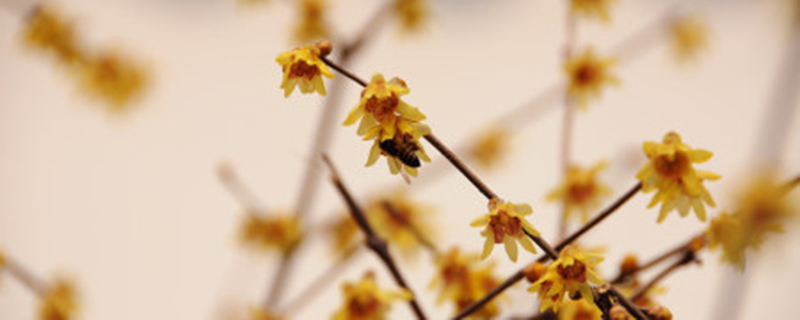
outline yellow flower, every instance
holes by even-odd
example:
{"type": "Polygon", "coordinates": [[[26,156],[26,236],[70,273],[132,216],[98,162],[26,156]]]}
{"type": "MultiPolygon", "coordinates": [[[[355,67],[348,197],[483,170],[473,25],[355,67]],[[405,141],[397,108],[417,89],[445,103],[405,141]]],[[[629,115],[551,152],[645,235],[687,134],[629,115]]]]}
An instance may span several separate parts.
{"type": "Polygon", "coordinates": [[[476,160],[477,164],[485,168],[490,168],[495,166],[502,161],[502,158],[509,153],[509,149],[508,142],[510,134],[507,130],[499,127],[494,127],[483,132],[475,142],[470,146],[469,153],[472,158],[476,160]]]}
{"type": "Polygon", "coordinates": [[[403,30],[407,32],[413,32],[418,31],[424,26],[427,21],[429,16],[428,7],[428,0],[395,0],[394,9],[395,13],[401,24],[403,30]]]}
{"type": "Polygon", "coordinates": [[[669,33],[672,46],[672,50],[679,62],[686,62],[696,59],[700,51],[707,46],[708,39],[708,27],[704,21],[700,17],[692,15],[677,17],[670,26],[669,33]]]}
{"type": "Polygon", "coordinates": [[[242,243],[246,246],[263,250],[276,249],[281,252],[285,252],[291,250],[300,241],[301,235],[299,222],[293,215],[285,214],[272,217],[265,217],[261,214],[255,212],[247,213],[240,230],[240,238],[242,243]]]}
{"type": "Polygon", "coordinates": [[[286,98],[299,86],[301,92],[305,94],[316,92],[324,96],[326,92],[322,76],[333,79],[333,75],[326,65],[319,57],[328,53],[325,47],[318,45],[308,45],[280,54],[275,61],[281,65],[283,73],[283,79],[281,86],[285,93],[286,98]]]}
{"type": "MultiPolygon", "coordinates": [[[[430,283],[429,288],[439,288],[438,304],[446,300],[453,303],[457,312],[462,310],[476,302],[500,284],[500,280],[494,275],[494,265],[490,264],[478,267],[479,258],[475,255],[461,253],[458,248],[452,248],[435,260],[436,270],[434,277],[430,283]]],[[[472,318],[481,319],[495,318],[500,311],[495,299],[485,305],[479,310],[472,314],[472,318]]]]}
{"type": "MultiPolygon", "coordinates": [[[[468,285],[464,291],[458,292],[458,295],[454,298],[456,309],[460,311],[465,309],[486,296],[490,292],[501,284],[501,280],[495,275],[493,265],[491,265],[476,269],[469,274],[468,285]]],[[[486,304],[480,309],[472,314],[468,319],[493,319],[497,317],[500,312],[500,309],[496,298],[494,300],[486,304]]]]}
{"type": "Polygon", "coordinates": [[[391,195],[380,196],[371,201],[364,211],[370,223],[378,234],[393,244],[407,257],[412,257],[419,252],[423,245],[417,238],[416,232],[430,242],[436,228],[429,219],[434,213],[432,206],[413,201],[403,189],[399,189],[391,195]]]}
{"type": "Polygon", "coordinates": [[[362,240],[361,233],[357,224],[349,214],[340,214],[337,218],[330,223],[326,225],[326,230],[332,238],[329,242],[333,250],[336,255],[340,255],[346,253],[351,248],[360,240],[362,240]]]}
{"type": "Polygon", "coordinates": [[[414,177],[418,176],[418,168],[421,164],[420,161],[429,162],[431,161],[419,140],[421,137],[430,133],[430,128],[426,125],[421,123],[408,121],[402,118],[397,118],[394,129],[392,130],[391,135],[385,131],[383,126],[375,126],[365,134],[364,140],[374,139],[368,158],[365,166],[369,167],[376,163],[380,155],[386,156],[388,166],[392,174],[397,174],[404,171],[414,177]]]}
{"type": "Polygon", "coordinates": [[[574,210],[579,210],[583,222],[587,221],[591,211],[597,208],[603,198],[611,194],[610,189],[596,178],[597,174],[606,167],[606,163],[603,160],[587,170],[577,166],[570,167],[563,183],[548,194],[547,201],[562,201],[565,205],[566,214],[565,218],[569,219],[574,210]]]}
{"type": "Polygon", "coordinates": [[[541,301],[541,312],[551,308],[556,312],[562,306],[565,294],[571,299],[579,296],[593,304],[593,297],[592,284],[600,285],[605,282],[595,273],[595,267],[604,260],[596,252],[588,251],[582,251],[573,246],[569,246],[561,251],[558,259],[549,265],[545,274],[529,288],[529,292],[537,292],[541,301]]]}
{"type": "Polygon", "coordinates": [[[107,52],[94,57],[87,58],[81,66],[80,77],[85,91],[105,101],[110,106],[109,110],[113,112],[122,112],[127,110],[126,106],[135,99],[141,96],[148,83],[148,74],[142,67],[132,60],[117,53],[107,52]]]}
{"type": "Polygon", "coordinates": [[[662,202],[660,213],[657,222],[661,223],[671,211],[677,210],[683,218],[693,209],[700,221],[706,221],[706,211],[704,203],[711,207],[715,206],[714,200],[703,184],[704,180],[716,180],[721,177],[714,173],[706,171],[696,171],[693,166],[694,163],[702,163],[707,161],[714,155],[710,151],[692,148],[681,141],[681,137],[676,132],[669,132],[664,137],[662,143],[658,143],[650,141],[644,143],[643,148],[649,160],[643,167],[636,176],[642,183],[642,191],[646,193],[654,190],[658,190],[647,208],[651,208],[662,202]]]}
{"type": "Polygon", "coordinates": [[[617,0],[571,0],[571,9],[573,13],[588,19],[591,18],[599,19],[604,22],[610,21],[609,8],[617,0]]]}
{"type": "Polygon", "coordinates": [[[518,255],[517,241],[521,244],[523,248],[532,253],[536,253],[536,249],[532,241],[526,236],[526,232],[533,236],[539,236],[539,232],[524,217],[531,214],[533,210],[528,204],[513,204],[496,198],[490,200],[488,204],[489,212],[471,222],[470,226],[477,227],[485,227],[481,234],[486,238],[481,259],[486,259],[491,253],[495,245],[502,243],[505,245],[505,249],[510,259],[516,263],[518,255]]]}
{"type": "Polygon", "coordinates": [[[27,18],[24,33],[24,40],[30,47],[54,54],[61,61],[67,63],[75,62],[81,58],[81,53],[76,43],[74,31],[72,23],[65,20],[56,9],[43,6],[37,6],[27,18]]]}
{"type": "Polygon", "coordinates": [[[259,307],[253,307],[250,311],[250,315],[249,320],[283,320],[283,317],[259,307]]]}
{"type": "Polygon", "coordinates": [[[616,60],[612,58],[604,58],[596,55],[592,48],[587,48],[581,55],[577,55],[566,62],[564,69],[569,79],[568,92],[570,96],[578,100],[580,106],[585,109],[590,99],[600,97],[603,87],[607,85],[618,85],[619,79],[608,70],[616,64],[616,60]]]}
{"type": "Polygon", "coordinates": [[[383,290],[378,287],[373,274],[370,272],[365,275],[361,281],[355,284],[347,283],[343,286],[344,297],[343,306],[333,317],[334,320],[380,320],[385,319],[387,313],[390,308],[392,302],[399,300],[403,300],[407,301],[412,299],[412,293],[404,289],[396,291],[389,291],[383,290]]]}
{"type": "Polygon", "coordinates": [[[298,22],[295,28],[294,38],[299,43],[305,43],[328,38],[328,29],[327,22],[325,18],[327,7],[325,0],[299,0],[299,17],[298,22]]]}
{"type": "Polygon", "coordinates": [[[357,132],[359,136],[363,136],[370,132],[374,132],[379,125],[382,129],[381,141],[395,137],[395,128],[400,126],[397,123],[399,119],[405,119],[412,123],[425,120],[426,116],[416,108],[412,107],[399,98],[411,91],[402,79],[395,77],[386,82],[382,74],[375,73],[369,84],[362,92],[359,104],[351,110],[343,124],[347,126],[355,124],[359,119],[361,120],[357,132]]]}
{"type": "Polygon", "coordinates": [[[272,0],[236,0],[237,3],[242,6],[246,6],[263,5],[268,3],[272,0]]]}
{"type": "Polygon", "coordinates": [[[76,300],[76,291],[72,283],[63,279],[58,279],[46,290],[39,303],[39,307],[38,320],[64,320],[75,319],[78,308],[76,300]]]}
{"type": "Polygon", "coordinates": [[[787,190],[776,182],[773,175],[765,173],[752,182],[747,184],[747,188],[737,197],[738,201],[734,214],[721,213],[717,218],[713,219],[706,232],[710,249],[722,248],[721,261],[730,263],[740,270],[744,269],[746,261],[746,249],[751,248],[758,251],[769,233],[782,233],[786,222],[796,219],[799,208],[793,199],[787,197],[787,190]]]}
{"type": "Polygon", "coordinates": [[[568,299],[563,305],[563,307],[558,314],[558,320],[603,320],[603,313],[594,302],[587,302],[585,299],[575,300],[568,299]]]}

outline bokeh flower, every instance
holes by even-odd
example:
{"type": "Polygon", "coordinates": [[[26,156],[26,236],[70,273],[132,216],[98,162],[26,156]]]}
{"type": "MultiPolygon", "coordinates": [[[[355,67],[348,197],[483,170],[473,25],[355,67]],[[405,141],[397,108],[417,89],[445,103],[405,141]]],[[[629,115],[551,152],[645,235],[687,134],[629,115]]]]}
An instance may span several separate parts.
{"type": "Polygon", "coordinates": [[[703,19],[696,15],[686,15],[676,18],[669,27],[669,35],[672,49],[678,61],[682,63],[695,60],[701,51],[707,47],[708,43],[708,27],[703,19]]]}
{"type": "Polygon", "coordinates": [[[558,259],[549,265],[545,274],[529,288],[529,292],[537,292],[541,301],[541,312],[550,309],[557,313],[563,304],[565,295],[570,299],[576,300],[579,296],[588,303],[594,304],[594,295],[592,289],[592,284],[599,285],[605,281],[596,274],[595,267],[604,260],[597,251],[581,250],[574,246],[568,246],[561,251],[558,259]]]}
{"type": "Polygon", "coordinates": [[[76,291],[73,283],[65,279],[58,278],[46,289],[39,303],[39,310],[37,319],[42,320],[64,320],[75,319],[78,309],[78,305],[76,297],[76,291]]]}
{"type": "Polygon", "coordinates": [[[393,8],[396,16],[399,21],[403,31],[408,32],[416,32],[423,28],[427,22],[430,14],[428,8],[429,5],[428,0],[395,0],[393,8]]]}
{"type": "Polygon", "coordinates": [[[569,220],[574,211],[578,211],[583,222],[588,220],[590,212],[598,207],[603,199],[612,193],[607,185],[599,181],[596,175],[606,167],[606,163],[602,161],[587,169],[577,166],[571,166],[568,170],[563,183],[550,192],[547,196],[547,201],[556,201],[563,202],[565,206],[565,219],[569,220]]]}
{"type": "Polygon", "coordinates": [[[276,250],[280,252],[286,252],[292,250],[300,240],[301,234],[299,222],[294,215],[288,214],[280,214],[268,216],[255,212],[251,212],[246,214],[240,230],[239,236],[242,244],[248,247],[263,250],[276,250]]]}
{"type": "Polygon", "coordinates": [[[263,308],[259,307],[254,307],[250,309],[249,320],[282,320],[285,318],[263,308]]]}
{"type": "Polygon", "coordinates": [[[610,70],[616,63],[616,59],[598,56],[592,48],[587,48],[582,54],[574,56],[564,64],[564,71],[567,75],[569,81],[568,90],[569,95],[578,101],[579,105],[583,108],[587,106],[590,99],[600,98],[603,88],[609,85],[617,85],[619,80],[610,70]]]}
{"type": "Polygon", "coordinates": [[[610,21],[610,13],[609,15],[610,7],[618,0],[570,0],[571,11],[575,14],[588,19],[598,19],[604,22],[610,21]]]}
{"type": "Polygon", "coordinates": [[[584,299],[574,300],[569,299],[564,302],[562,307],[558,313],[558,320],[603,320],[603,313],[594,302],[588,302],[584,299]]]}
{"type": "Polygon", "coordinates": [[[299,5],[298,10],[299,15],[294,33],[294,40],[298,43],[307,43],[328,38],[329,36],[329,28],[326,18],[327,8],[327,4],[325,0],[300,0],[296,2],[299,5]]]}
{"type": "Polygon", "coordinates": [[[386,239],[406,257],[414,257],[423,246],[418,237],[424,237],[425,241],[432,241],[435,234],[435,226],[430,219],[435,212],[432,206],[415,201],[401,188],[393,193],[376,197],[364,208],[364,212],[370,223],[381,237],[386,239]]]}
{"type": "Polygon", "coordinates": [[[317,44],[298,47],[291,51],[280,54],[275,61],[282,66],[283,76],[281,86],[287,98],[298,86],[302,94],[306,94],[316,92],[324,96],[326,92],[322,76],[329,78],[333,78],[333,74],[325,63],[319,58],[329,53],[328,47],[317,44]]]}
{"type": "Polygon", "coordinates": [[[648,207],[651,208],[660,203],[662,204],[659,216],[657,220],[660,224],[672,210],[677,210],[682,217],[686,217],[692,208],[700,221],[706,221],[706,205],[714,208],[715,202],[703,184],[705,180],[716,180],[721,177],[713,172],[695,170],[693,164],[707,162],[713,155],[710,151],[699,149],[694,149],[682,142],[680,135],[674,132],[669,132],[663,138],[662,143],[649,141],[644,143],[643,148],[649,160],[641,169],[636,177],[642,182],[642,191],[646,193],[657,190],[648,207]]]}
{"type": "MultiPolygon", "coordinates": [[[[439,290],[437,303],[441,303],[445,301],[451,302],[455,307],[456,312],[460,311],[476,302],[500,284],[500,279],[494,274],[494,264],[479,265],[479,258],[475,255],[462,253],[458,248],[452,248],[435,259],[436,272],[428,287],[439,290]]],[[[500,311],[496,298],[471,315],[475,319],[487,319],[496,317],[500,311]]]]}
{"type": "Polygon", "coordinates": [[[343,287],[344,298],[342,306],[333,317],[334,320],[378,320],[385,319],[392,303],[396,301],[407,301],[412,299],[412,293],[404,289],[393,291],[384,290],[378,287],[373,273],[369,272],[357,283],[346,283],[343,287]]]}
{"type": "Polygon", "coordinates": [[[363,240],[362,234],[356,222],[350,214],[344,213],[338,215],[335,219],[326,224],[326,231],[331,238],[328,242],[333,252],[338,256],[346,253],[361,240],[363,240]]]}
{"type": "Polygon", "coordinates": [[[479,166],[489,169],[497,166],[509,152],[509,144],[510,132],[505,129],[498,127],[493,127],[482,132],[474,142],[470,146],[468,153],[472,159],[474,159],[479,166]]]}
{"type": "Polygon", "coordinates": [[[528,204],[515,204],[495,198],[490,200],[488,204],[489,212],[477,218],[471,222],[470,226],[477,227],[485,227],[480,234],[486,238],[481,259],[486,259],[491,253],[495,245],[503,243],[506,251],[510,259],[516,263],[518,255],[517,241],[521,244],[524,249],[532,253],[536,253],[536,249],[533,243],[525,233],[535,236],[539,236],[539,232],[523,217],[532,214],[533,210],[528,204]]]}
{"type": "Polygon", "coordinates": [[[45,6],[37,6],[32,11],[27,18],[24,33],[24,41],[29,47],[53,54],[59,60],[65,63],[70,63],[78,61],[82,55],[81,51],[77,44],[74,30],[73,23],[62,17],[60,12],[53,8],[45,6]]]}
{"type": "Polygon", "coordinates": [[[108,105],[111,112],[116,113],[127,111],[131,102],[140,97],[146,88],[149,81],[149,76],[142,66],[133,60],[116,52],[105,52],[95,56],[87,57],[81,65],[80,78],[84,91],[102,100],[108,105]]]}

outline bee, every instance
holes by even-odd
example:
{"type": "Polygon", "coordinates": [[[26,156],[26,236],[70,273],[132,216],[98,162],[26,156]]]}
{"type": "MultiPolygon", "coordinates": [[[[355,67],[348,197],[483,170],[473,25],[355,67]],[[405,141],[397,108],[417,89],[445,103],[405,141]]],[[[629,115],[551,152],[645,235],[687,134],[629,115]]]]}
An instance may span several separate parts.
{"type": "Polygon", "coordinates": [[[395,139],[391,139],[380,142],[379,147],[387,154],[397,158],[404,164],[409,167],[414,168],[420,167],[420,160],[415,153],[421,149],[412,141],[406,137],[401,137],[399,141],[395,139]]]}

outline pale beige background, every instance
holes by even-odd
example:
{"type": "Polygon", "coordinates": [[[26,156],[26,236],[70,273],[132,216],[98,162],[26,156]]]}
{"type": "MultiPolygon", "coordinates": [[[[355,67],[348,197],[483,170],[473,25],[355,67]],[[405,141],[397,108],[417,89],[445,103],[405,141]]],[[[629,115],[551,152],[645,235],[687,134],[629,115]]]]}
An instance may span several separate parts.
{"type": "MultiPolygon", "coordinates": [[[[275,55],[290,48],[288,37],[294,12],[286,0],[256,10],[239,10],[231,1],[102,0],[61,1],[61,8],[79,21],[81,34],[92,47],[112,45],[148,60],[155,75],[152,91],[130,117],[107,117],[101,107],[76,93],[72,81],[46,58],[20,47],[20,15],[0,10],[0,246],[38,274],[49,277],[59,270],[72,275],[80,282],[84,319],[211,319],[223,300],[243,307],[262,300],[273,258],[252,256],[235,245],[235,231],[240,217],[240,207],[218,183],[213,170],[220,160],[230,160],[267,205],[286,208],[294,203],[314,126],[319,115],[321,98],[297,95],[283,99],[275,55]]],[[[620,1],[610,26],[587,22],[580,31],[580,42],[595,44],[601,50],[650,23],[674,2],[704,11],[713,30],[712,46],[700,62],[687,68],[676,68],[665,45],[652,49],[644,58],[617,70],[624,84],[610,90],[589,111],[579,115],[575,134],[575,160],[585,164],[601,158],[614,162],[606,177],[618,193],[632,185],[634,170],[622,161],[638,153],[640,142],[659,139],[668,130],[678,130],[690,145],[711,149],[717,155],[701,167],[721,173],[725,179],[707,185],[720,204],[729,203],[729,191],[748,166],[786,38],[787,26],[774,1],[620,1]]],[[[413,90],[406,100],[429,115],[429,123],[445,143],[456,145],[482,126],[486,119],[512,109],[561,77],[557,55],[563,41],[563,1],[435,1],[435,19],[422,37],[401,37],[393,24],[367,49],[353,70],[367,78],[371,72],[402,76],[413,90]]],[[[525,130],[513,142],[516,150],[504,169],[483,176],[499,193],[512,200],[530,202],[537,212],[532,219],[546,237],[554,235],[556,207],[542,198],[558,177],[557,151],[561,112],[552,112],[525,130]]],[[[656,210],[645,210],[649,196],[639,196],[586,238],[610,248],[605,273],[612,274],[622,254],[631,250],[648,257],[704,227],[694,218],[680,219],[674,214],[662,225],[655,225],[656,210]]],[[[747,268],[754,273],[743,305],[744,319],[787,319],[795,314],[800,250],[797,233],[780,237],[780,243],[747,268]]],[[[485,202],[462,177],[453,174],[418,194],[441,209],[435,218],[441,224],[440,242],[478,251],[483,240],[467,223],[485,210],[485,202]]],[[[660,300],[680,319],[710,319],[725,269],[717,263],[717,254],[705,255],[703,268],[690,268],[669,278],[669,293],[660,300]]],[[[362,196],[368,188],[398,181],[382,164],[364,170],[369,145],[356,138],[353,128],[336,127],[332,155],[348,184],[362,196]]],[[[35,299],[13,279],[5,279],[0,290],[0,320],[33,319],[35,299]]],[[[352,34],[381,1],[332,0],[331,21],[342,34],[352,34]]],[[[426,256],[401,266],[434,319],[445,318],[453,311],[433,304],[433,293],[424,290],[431,276],[426,256]]],[[[289,298],[331,259],[316,239],[298,267],[289,298]]],[[[297,315],[297,319],[326,319],[339,304],[339,286],[324,288],[323,297],[297,315]]],[[[785,172],[800,173],[800,130],[796,115],[786,151],[785,172]]],[[[535,297],[524,291],[524,286],[513,287],[505,315],[531,313],[535,297]]],[[[313,213],[317,219],[341,208],[341,201],[326,183],[313,213]]],[[[356,279],[367,269],[376,270],[383,285],[393,285],[377,261],[368,255],[341,278],[356,279]]],[[[493,255],[503,275],[523,264],[514,265],[497,249],[493,255]]],[[[408,319],[412,315],[405,305],[395,306],[391,318],[408,319]]],[[[347,109],[356,102],[358,87],[348,83],[347,109]]],[[[6,7],[26,2],[2,0],[6,7]]]]}

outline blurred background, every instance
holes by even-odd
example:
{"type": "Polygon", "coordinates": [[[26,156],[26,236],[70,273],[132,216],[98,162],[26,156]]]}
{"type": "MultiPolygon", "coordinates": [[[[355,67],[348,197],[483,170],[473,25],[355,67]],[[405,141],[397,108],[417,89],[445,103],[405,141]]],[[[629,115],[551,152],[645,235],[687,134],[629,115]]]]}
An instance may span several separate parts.
{"type": "MultiPolygon", "coordinates": [[[[75,22],[82,39],[88,46],[109,46],[138,58],[147,66],[152,81],[144,95],[123,114],[108,112],[103,103],[86,97],[57,64],[22,45],[23,20],[34,1],[0,0],[0,248],[45,280],[62,273],[76,280],[80,293],[82,319],[224,319],[230,310],[244,311],[263,300],[277,260],[276,254],[258,254],[238,246],[237,232],[244,210],[217,179],[218,163],[229,163],[268,208],[290,208],[295,202],[324,98],[316,95],[283,96],[281,71],[274,57],[296,46],[291,40],[296,12],[290,1],[273,0],[263,6],[242,6],[231,0],[77,0],[52,3],[75,22]]],[[[605,90],[601,99],[576,116],[572,159],[585,166],[606,158],[611,166],[601,175],[618,195],[632,186],[643,157],[641,142],[660,140],[665,132],[675,129],[690,146],[712,150],[716,156],[699,168],[722,174],[723,179],[705,184],[719,203],[712,215],[731,203],[731,192],[754,164],[761,134],[791,37],[791,20],[783,1],[730,0],[680,1],[620,0],[612,7],[610,23],[591,21],[579,24],[578,49],[591,44],[600,54],[652,24],[674,7],[700,13],[710,28],[708,46],[692,63],[677,64],[667,41],[655,39],[637,57],[614,68],[622,84],[605,90]]],[[[411,35],[400,32],[396,21],[389,21],[351,63],[351,69],[365,79],[375,72],[404,78],[412,92],[404,100],[422,110],[439,138],[450,146],[464,145],[492,119],[502,116],[564,79],[561,68],[565,1],[430,0],[432,16],[424,31],[411,35]]],[[[555,238],[558,206],[543,199],[560,180],[559,160],[561,104],[558,100],[512,137],[510,154],[496,170],[476,169],[484,180],[510,201],[531,203],[535,212],[531,219],[545,238],[555,238]]],[[[587,244],[603,245],[609,250],[601,270],[610,278],[625,252],[650,257],[702,230],[706,224],[673,214],[662,224],[656,224],[657,209],[645,209],[651,195],[639,195],[585,238],[587,244]]],[[[800,235],[790,229],[750,259],[742,319],[786,319],[795,314],[792,308],[800,281],[800,235]]],[[[486,211],[485,199],[450,166],[438,164],[431,172],[422,167],[420,181],[428,175],[445,175],[422,188],[406,187],[420,201],[433,204],[437,243],[479,253],[484,240],[468,222],[486,211]]],[[[719,253],[704,253],[702,267],[690,267],[669,277],[661,301],[679,319],[710,319],[723,294],[721,284],[735,277],[730,266],[718,264],[719,253]]],[[[371,145],[356,137],[354,127],[335,126],[329,153],[358,199],[364,200],[373,189],[401,184],[401,177],[390,175],[382,160],[374,167],[363,168],[371,145]]],[[[382,286],[395,287],[378,260],[365,253],[294,319],[327,319],[341,303],[341,281],[357,281],[366,270],[374,270],[382,286]]],[[[312,236],[298,258],[285,301],[294,296],[334,260],[322,236],[312,236]]],[[[347,38],[363,26],[382,1],[331,0],[328,17],[334,33],[347,38]]],[[[437,306],[428,285],[433,275],[427,254],[399,261],[430,318],[442,319],[454,314],[450,306],[437,306]]],[[[0,320],[34,319],[37,299],[15,280],[2,275],[0,320]]],[[[800,174],[800,115],[793,113],[780,168],[786,177],[800,174]]],[[[310,214],[312,224],[344,210],[343,203],[325,178],[310,214]]],[[[525,285],[517,285],[505,296],[502,317],[532,314],[537,304],[525,285]]],[[[522,250],[520,261],[512,264],[498,247],[492,255],[501,276],[510,274],[535,257],[522,250]]],[[[347,81],[337,122],[358,102],[359,87],[347,81]]],[[[393,306],[391,319],[407,319],[413,316],[406,305],[393,306]]],[[[440,155],[431,149],[427,152],[438,163],[440,155]]]]}

